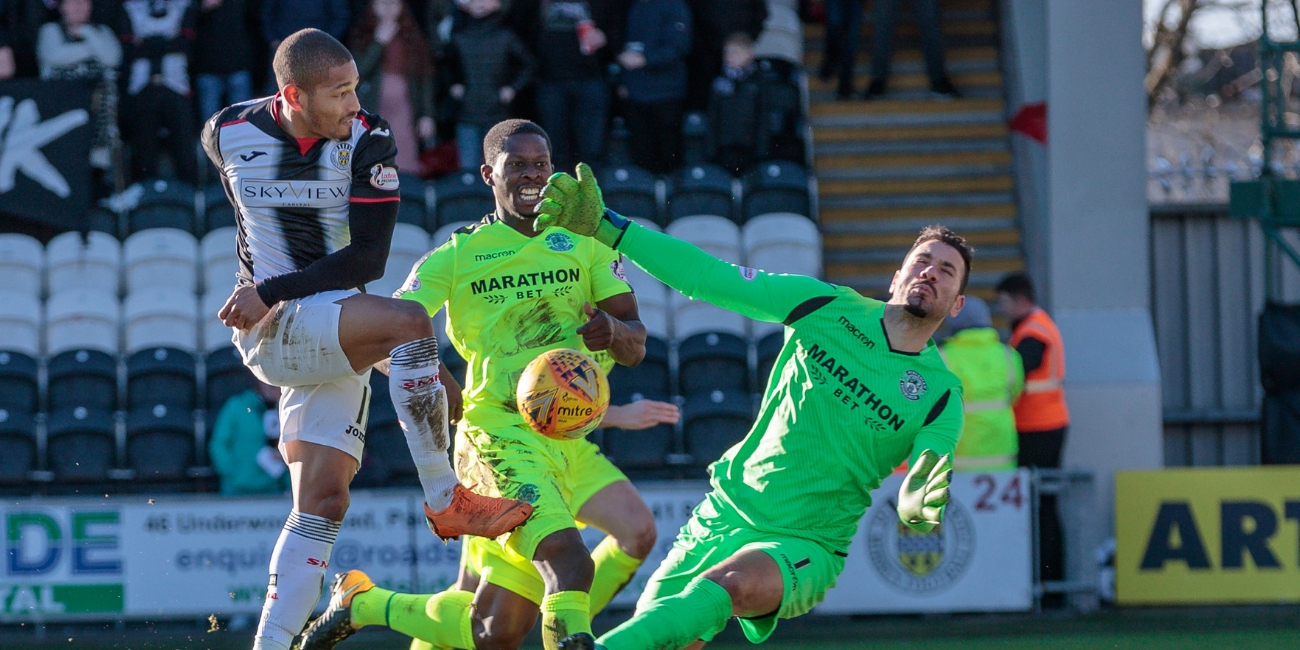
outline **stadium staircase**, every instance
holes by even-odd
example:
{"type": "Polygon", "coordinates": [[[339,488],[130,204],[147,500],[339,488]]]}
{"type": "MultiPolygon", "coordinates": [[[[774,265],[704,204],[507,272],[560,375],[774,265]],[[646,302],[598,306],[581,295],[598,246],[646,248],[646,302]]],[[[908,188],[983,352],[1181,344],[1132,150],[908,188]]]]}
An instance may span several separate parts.
{"type": "MultiPolygon", "coordinates": [[[[915,25],[906,9],[901,10],[889,92],[883,100],[836,101],[834,80],[818,80],[825,34],[822,24],[805,26],[805,61],[809,76],[809,100],[826,279],[876,298],[886,294],[892,275],[921,226],[938,222],[953,228],[977,246],[977,260],[971,279],[971,294],[991,299],[995,282],[1006,272],[1023,268],[1020,225],[1017,216],[1000,60],[997,13],[993,0],[945,0],[942,19],[949,74],[963,95],[960,99],[937,98],[930,93],[915,25]]],[[[854,82],[860,94],[869,79],[871,28],[869,16],[865,17],[854,82]]]]}

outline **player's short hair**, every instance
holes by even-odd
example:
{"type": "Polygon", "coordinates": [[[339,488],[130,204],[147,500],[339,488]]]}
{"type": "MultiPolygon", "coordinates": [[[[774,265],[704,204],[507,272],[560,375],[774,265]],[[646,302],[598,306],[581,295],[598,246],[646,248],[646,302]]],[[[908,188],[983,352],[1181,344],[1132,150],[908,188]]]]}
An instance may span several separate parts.
{"type": "Polygon", "coordinates": [[[483,144],[484,161],[489,165],[493,165],[494,161],[504,150],[506,140],[513,135],[524,134],[532,134],[540,136],[546,141],[547,149],[551,151],[551,141],[546,131],[534,122],[522,119],[509,119],[498,123],[491,128],[484,137],[483,144]]]}
{"type": "Polygon", "coordinates": [[[959,293],[964,294],[969,279],[974,248],[962,237],[958,235],[948,228],[940,225],[930,225],[921,230],[918,237],[908,252],[909,255],[917,246],[929,241],[939,241],[952,247],[958,251],[965,265],[963,272],[959,293]]]}
{"type": "Polygon", "coordinates": [[[323,82],[331,69],[353,60],[353,56],[347,48],[330,34],[315,28],[306,28],[291,34],[280,43],[274,54],[273,68],[277,84],[281,91],[290,84],[309,91],[323,82]]]}
{"type": "Polygon", "coordinates": [[[995,291],[999,293],[1006,293],[1012,296],[1023,297],[1032,303],[1036,303],[1035,292],[1031,278],[1026,274],[1022,272],[1014,272],[1008,274],[1002,278],[996,286],[995,291]]]}

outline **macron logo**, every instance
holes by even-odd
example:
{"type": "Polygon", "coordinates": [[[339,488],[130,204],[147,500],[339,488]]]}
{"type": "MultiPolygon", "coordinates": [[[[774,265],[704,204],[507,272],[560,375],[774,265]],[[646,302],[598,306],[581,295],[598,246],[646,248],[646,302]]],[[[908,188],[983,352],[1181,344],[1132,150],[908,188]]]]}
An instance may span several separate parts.
{"type": "Polygon", "coordinates": [[[267,155],[267,153],[263,151],[253,151],[252,153],[240,155],[241,160],[245,162],[249,162],[254,159],[260,156],[267,155]]]}

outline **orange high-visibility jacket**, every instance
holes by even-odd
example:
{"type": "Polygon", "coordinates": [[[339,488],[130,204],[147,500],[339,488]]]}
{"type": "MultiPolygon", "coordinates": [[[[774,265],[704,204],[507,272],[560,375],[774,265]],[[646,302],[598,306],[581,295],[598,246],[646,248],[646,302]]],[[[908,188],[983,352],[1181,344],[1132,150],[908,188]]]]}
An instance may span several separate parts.
{"type": "Polygon", "coordinates": [[[1069,416],[1066,404],[1063,383],[1065,375],[1065,363],[1062,339],[1056,325],[1042,308],[1037,308],[1015,326],[1009,344],[1015,348],[1024,338],[1032,337],[1046,344],[1042,362],[1034,371],[1026,370],[1024,389],[1014,406],[1017,431],[1025,432],[1046,431],[1066,427],[1069,423],[1069,416]]]}

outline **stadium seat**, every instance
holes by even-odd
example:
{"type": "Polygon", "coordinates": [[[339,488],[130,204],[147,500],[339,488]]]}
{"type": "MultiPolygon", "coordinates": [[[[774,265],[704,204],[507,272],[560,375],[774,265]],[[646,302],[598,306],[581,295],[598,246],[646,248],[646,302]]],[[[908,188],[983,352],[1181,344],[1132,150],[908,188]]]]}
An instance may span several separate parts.
{"type": "Polygon", "coordinates": [[[132,293],[145,288],[158,287],[171,287],[192,293],[196,291],[196,262],[198,258],[198,243],[190,233],[172,228],[156,228],[135,233],[126,239],[123,246],[123,259],[125,271],[127,292],[132,293]]]}
{"type": "Polygon", "coordinates": [[[740,229],[735,223],[720,216],[696,215],[679,219],[670,223],[666,230],[667,234],[694,244],[713,256],[734,264],[743,263],[740,229]]]}
{"type": "Polygon", "coordinates": [[[209,352],[232,345],[232,328],[225,325],[217,316],[229,297],[230,293],[218,290],[205,294],[200,301],[200,309],[198,315],[202,336],[203,350],[209,352]]]}
{"type": "Polygon", "coordinates": [[[788,273],[821,277],[821,239],[817,226],[810,220],[797,214],[785,213],[767,213],[754,218],[747,222],[742,230],[742,240],[745,252],[746,265],[773,273],[788,273]]]}
{"type": "Polygon", "coordinates": [[[133,410],[158,404],[193,410],[197,404],[196,359],[188,351],[164,347],[153,347],[133,353],[127,358],[127,410],[133,410]]]}
{"type": "Polygon", "coordinates": [[[696,334],[706,332],[725,332],[745,339],[747,333],[747,319],[735,312],[723,309],[701,300],[692,300],[674,291],[669,293],[675,338],[680,341],[684,340],[696,334]]]}
{"type": "Polygon", "coordinates": [[[419,226],[406,223],[397,223],[394,230],[384,276],[379,280],[368,284],[366,288],[368,293],[385,297],[390,296],[401,287],[409,275],[415,263],[419,260],[430,250],[428,234],[419,226]]]}
{"type": "Polygon", "coordinates": [[[205,232],[210,233],[215,230],[226,228],[233,228],[237,226],[235,210],[225,192],[224,186],[219,182],[208,186],[204,191],[205,203],[205,232]]]}
{"type": "Polygon", "coordinates": [[[710,142],[709,122],[705,114],[700,112],[688,112],[683,119],[682,161],[685,166],[693,166],[705,164],[709,158],[710,142]]]}
{"type": "Polygon", "coordinates": [[[202,268],[202,276],[203,291],[209,293],[216,292],[228,297],[234,288],[239,267],[237,248],[237,228],[227,227],[209,231],[200,242],[200,264],[202,268]]]}
{"type": "Polygon", "coordinates": [[[712,215],[734,220],[737,216],[734,203],[733,177],[725,170],[712,164],[700,164],[681,169],[672,177],[667,201],[668,223],[684,217],[699,215],[712,215]]]}
{"type": "Polygon", "coordinates": [[[107,234],[114,237],[118,237],[121,229],[119,225],[120,217],[115,213],[103,208],[93,208],[85,214],[85,229],[88,231],[96,231],[107,234]]]}
{"type": "Polygon", "coordinates": [[[715,461],[729,448],[742,439],[752,425],[753,415],[752,402],[749,393],[731,392],[716,390],[711,392],[688,397],[682,410],[683,434],[685,450],[692,455],[696,468],[703,468],[715,461]]]}
{"type": "Polygon", "coordinates": [[[378,465],[377,474],[383,477],[383,485],[418,485],[418,475],[389,394],[388,377],[376,372],[371,375],[370,384],[372,389],[371,394],[366,435],[365,453],[369,458],[369,464],[378,465]]]}
{"type": "Polygon", "coordinates": [[[618,213],[630,217],[636,217],[640,221],[651,221],[663,224],[663,215],[660,209],[655,176],[644,169],[629,164],[603,169],[598,175],[602,195],[606,206],[618,213]]]}
{"type": "Polygon", "coordinates": [[[108,477],[108,471],[116,466],[116,427],[112,414],[107,411],[78,406],[52,412],[47,422],[47,463],[57,482],[94,482],[105,481],[108,477]]]}
{"type": "Polygon", "coordinates": [[[116,238],[103,232],[89,232],[84,240],[78,232],[67,232],[54,237],[48,244],[46,250],[46,261],[48,293],[52,296],[71,289],[95,290],[101,293],[117,295],[120,289],[120,271],[122,255],[121,244],[116,238]]]}
{"type": "Polygon", "coordinates": [[[120,350],[119,325],[121,318],[121,306],[114,294],[106,293],[96,289],[67,289],[51,295],[45,306],[46,355],[56,355],[66,350],[93,349],[115,354],[120,350]]]}
{"type": "Polygon", "coordinates": [[[37,469],[37,432],[35,419],[28,413],[0,408],[0,484],[13,485],[25,482],[30,471],[37,469]]]}
{"type": "Polygon", "coordinates": [[[812,215],[808,188],[809,182],[808,175],[803,167],[792,162],[779,160],[762,162],[743,177],[744,197],[742,214],[746,221],[758,216],[771,213],[789,213],[808,217],[812,215]]]}
{"type": "Polygon", "coordinates": [[[41,303],[37,294],[0,290],[0,347],[22,353],[36,358],[40,353],[41,303]]]}
{"type": "Polygon", "coordinates": [[[39,400],[38,363],[35,357],[24,353],[12,350],[0,350],[0,409],[30,414],[39,411],[39,400]]]}
{"type": "Polygon", "coordinates": [[[464,227],[478,223],[479,219],[472,221],[457,221],[449,223],[445,223],[436,230],[429,238],[429,246],[430,250],[436,249],[449,240],[456,231],[464,227]]]}
{"type": "Polygon", "coordinates": [[[670,303],[668,295],[670,290],[656,280],[646,275],[647,280],[642,280],[640,285],[633,285],[635,295],[638,305],[639,316],[649,335],[668,341],[672,336],[672,331],[669,307],[670,303]]]}
{"type": "Polygon", "coordinates": [[[26,235],[12,234],[0,234],[0,276],[5,279],[3,290],[16,293],[23,293],[39,297],[42,290],[42,275],[44,268],[45,251],[39,241],[26,235]]]}
{"type": "Polygon", "coordinates": [[[756,332],[755,337],[758,338],[757,349],[757,381],[761,387],[766,385],[770,378],[773,366],[785,342],[785,333],[783,327],[778,326],[778,330],[769,332],[760,337],[756,332]]]}
{"type": "Polygon", "coordinates": [[[155,179],[141,182],[144,192],[140,197],[137,206],[128,213],[128,232],[134,234],[148,229],[167,228],[179,229],[190,233],[194,233],[195,197],[195,189],[187,183],[172,179],[155,179]]]}
{"type": "Polygon", "coordinates": [[[428,222],[429,216],[425,182],[418,177],[410,174],[399,173],[399,187],[400,201],[397,219],[398,223],[411,225],[423,228],[428,222]]]}
{"type": "Polygon", "coordinates": [[[716,390],[748,391],[750,387],[748,356],[748,343],[744,337],[733,333],[719,332],[705,332],[692,335],[682,340],[678,347],[678,361],[680,394],[689,396],[716,390]]]}
{"type": "Polygon", "coordinates": [[[252,388],[256,380],[249,369],[244,365],[237,349],[230,345],[208,352],[205,361],[205,371],[206,377],[204,406],[213,417],[224,405],[228,399],[252,388]]]}
{"type": "Polygon", "coordinates": [[[79,405],[107,411],[117,410],[118,404],[118,362],[114,356],[101,350],[89,349],[66,350],[55,355],[48,361],[47,370],[48,385],[47,394],[48,409],[59,410],[79,405]]]}
{"type": "MultiPolygon", "coordinates": [[[[618,428],[608,428],[603,431],[603,451],[615,465],[626,471],[639,471],[660,469],[665,466],[665,460],[673,445],[674,431],[673,425],[660,424],[647,429],[631,431],[618,428]]],[[[644,398],[662,400],[667,399],[661,395],[651,395],[644,398]]],[[[624,405],[629,402],[617,402],[624,405]]]]}
{"type": "Polygon", "coordinates": [[[461,221],[478,221],[495,209],[495,201],[491,189],[483,181],[478,173],[467,171],[449,175],[435,182],[435,223],[427,224],[426,229],[432,230],[438,225],[461,221]]]}
{"type": "Polygon", "coordinates": [[[198,302],[193,292],[164,287],[157,287],[132,292],[124,302],[125,352],[131,354],[144,348],[167,347],[190,351],[197,350],[198,337],[197,330],[198,302]]]}
{"type": "Polygon", "coordinates": [[[440,351],[440,360],[447,368],[451,373],[453,377],[463,388],[465,385],[465,380],[467,365],[466,361],[449,342],[444,342],[440,351]]]}
{"type": "Polygon", "coordinates": [[[164,404],[134,408],[126,417],[126,465],[135,472],[135,479],[142,481],[178,481],[186,478],[188,469],[194,465],[196,441],[192,411],[164,404]]]}
{"type": "Polygon", "coordinates": [[[634,368],[616,364],[610,372],[608,378],[610,387],[612,404],[624,404],[644,398],[659,399],[666,399],[670,392],[668,346],[664,340],[649,336],[646,341],[646,353],[643,361],[634,368]]]}

